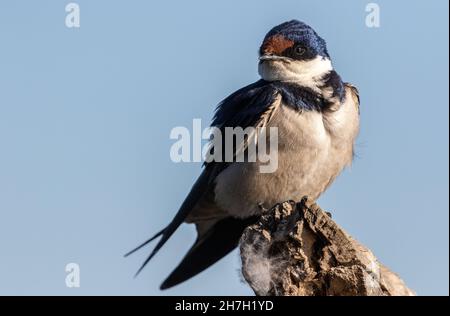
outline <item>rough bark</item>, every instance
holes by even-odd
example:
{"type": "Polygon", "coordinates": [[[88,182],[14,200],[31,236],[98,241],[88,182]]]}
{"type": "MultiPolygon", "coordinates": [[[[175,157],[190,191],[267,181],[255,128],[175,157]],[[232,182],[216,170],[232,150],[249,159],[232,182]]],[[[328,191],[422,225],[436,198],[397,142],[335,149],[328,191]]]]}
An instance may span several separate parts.
{"type": "Polygon", "coordinates": [[[245,279],[257,295],[326,296],[324,295],[358,296],[392,296],[415,295],[401,279],[378,261],[371,251],[352,238],[332,220],[329,214],[325,212],[311,200],[305,197],[300,203],[290,201],[275,205],[272,209],[266,212],[257,223],[247,228],[241,238],[240,245],[242,264],[242,272],[245,279]]]}

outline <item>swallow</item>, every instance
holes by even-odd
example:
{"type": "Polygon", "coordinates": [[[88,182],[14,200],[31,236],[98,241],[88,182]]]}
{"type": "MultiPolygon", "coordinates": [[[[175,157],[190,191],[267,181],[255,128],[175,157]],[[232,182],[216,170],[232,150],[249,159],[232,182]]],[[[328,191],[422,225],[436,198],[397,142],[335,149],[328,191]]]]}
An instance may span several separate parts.
{"type": "Polygon", "coordinates": [[[291,20],[272,28],[264,38],[259,50],[258,70],[261,79],[232,93],[217,106],[211,125],[223,131],[227,127],[276,127],[278,132],[278,167],[272,173],[260,173],[260,162],[235,162],[213,161],[204,164],[203,170],[171,222],[154,236],[127,254],[132,253],[159,237],[158,243],[139,269],[138,274],[161,248],[182,223],[195,223],[197,232],[197,239],[180,263],[161,285],[160,289],[166,289],[185,281],[211,266],[238,246],[239,240],[245,228],[256,222],[263,212],[277,203],[289,200],[299,201],[304,195],[316,199],[324,192],[344,168],[352,163],[354,152],[354,143],[359,130],[359,94],[355,86],[344,82],[334,69],[324,40],[308,25],[297,20],[291,20]]]}

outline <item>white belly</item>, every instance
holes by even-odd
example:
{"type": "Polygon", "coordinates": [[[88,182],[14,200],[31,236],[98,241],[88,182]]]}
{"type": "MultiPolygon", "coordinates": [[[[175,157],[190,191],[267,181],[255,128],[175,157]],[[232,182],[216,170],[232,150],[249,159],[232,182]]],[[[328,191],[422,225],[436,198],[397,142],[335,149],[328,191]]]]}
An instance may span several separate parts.
{"type": "Polygon", "coordinates": [[[215,197],[216,202],[219,207],[234,217],[246,217],[250,215],[259,213],[261,209],[258,205],[268,208],[279,202],[287,200],[300,200],[303,196],[307,195],[316,200],[342,170],[345,166],[351,163],[353,154],[353,145],[358,129],[359,117],[357,108],[349,95],[347,100],[338,111],[325,114],[313,111],[306,111],[299,113],[286,106],[282,106],[273,117],[269,126],[278,126],[278,167],[274,173],[260,173],[259,162],[234,163],[226,169],[216,178],[215,197]]]}

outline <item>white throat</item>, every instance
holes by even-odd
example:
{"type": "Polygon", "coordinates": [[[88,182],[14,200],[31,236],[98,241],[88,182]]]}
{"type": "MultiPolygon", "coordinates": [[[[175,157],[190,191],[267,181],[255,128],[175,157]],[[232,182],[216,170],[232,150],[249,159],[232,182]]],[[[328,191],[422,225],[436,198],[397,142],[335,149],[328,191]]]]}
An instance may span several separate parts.
{"type": "Polygon", "coordinates": [[[318,56],[311,60],[304,61],[290,60],[273,60],[260,63],[258,69],[260,76],[267,81],[279,81],[292,82],[312,89],[318,92],[323,82],[323,77],[333,69],[330,59],[320,56],[318,56]]]}

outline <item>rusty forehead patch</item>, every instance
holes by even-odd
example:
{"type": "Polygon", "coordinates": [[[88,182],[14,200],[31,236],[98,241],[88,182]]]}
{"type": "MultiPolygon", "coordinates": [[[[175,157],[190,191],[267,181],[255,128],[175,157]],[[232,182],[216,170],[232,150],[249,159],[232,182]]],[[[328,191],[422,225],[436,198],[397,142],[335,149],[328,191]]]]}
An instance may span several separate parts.
{"type": "Polygon", "coordinates": [[[292,47],[294,45],[294,41],[285,38],[284,36],[280,35],[275,35],[265,40],[261,48],[263,53],[276,54],[281,54],[282,52],[288,48],[292,47]]]}

